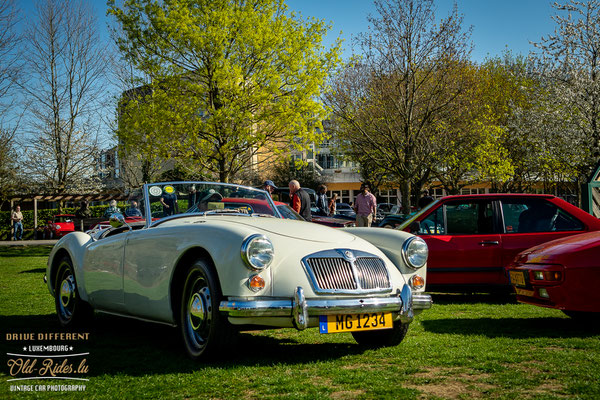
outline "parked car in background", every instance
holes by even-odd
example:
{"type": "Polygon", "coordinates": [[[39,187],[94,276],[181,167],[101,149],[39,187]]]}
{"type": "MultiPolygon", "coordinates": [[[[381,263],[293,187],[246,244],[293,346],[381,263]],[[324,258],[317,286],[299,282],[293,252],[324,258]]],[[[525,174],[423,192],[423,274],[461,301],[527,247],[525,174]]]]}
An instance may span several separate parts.
{"type": "MultiPolygon", "coordinates": [[[[353,220],[331,217],[321,216],[313,214],[311,222],[335,228],[339,228],[354,227],[356,222],[353,220]]],[[[298,220],[304,220],[304,218],[294,210],[287,204],[279,202],[274,202],[283,218],[287,219],[298,220]]]]}
{"type": "MultiPolygon", "coordinates": [[[[291,199],[289,193],[289,187],[279,187],[274,189],[273,195],[273,199],[287,204],[291,204],[291,199]]],[[[316,191],[310,188],[302,187],[308,194],[311,202],[311,207],[316,207],[316,191]]]]}
{"type": "Polygon", "coordinates": [[[198,182],[167,182],[143,185],[143,208],[144,220],[128,224],[121,214],[110,215],[111,227],[91,233],[75,232],[61,239],[50,253],[45,276],[50,294],[54,297],[58,321],[65,327],[86,323],[94,310],[178,327],[187,354],[194,359],[218,356],[239,330],[293,327],[299,330],[315,327],[323,334],[349,331],[358,343],[365,346],[394,346],[402,341],[415,314],[432,306],[431,297],[425,293],[427,246],[421,238],[402,231],[365,228],[335,229],[303,221],[284,219],[267,193],[261,190],[222,183],[198,182]],[[170,204],[177,204],[177,212],[171,213],[163,201],[168,195],[170,204]],[[169,212],[155,220],[151,217],[165,210],[169,212]],[[188,196],[192,187],[196,189],[194,196],[188,196]]]}
{"type": "Polygon", "coordinates": [[[529,249],[519,254],[511,265],[506,268],[511,284],[515,291],[519,302],[561,310],[571,317],[593,318],[600,321],[600,257],[600,232],[588,232],[551,241],[529,249]]]}
{"type": "Polygon", "coordinates": [[[406,221],[410,216],[405,214],[388,214],[379,222],[377,226],[380,227],[385,228],[392,229],[396,228],[406,221]]]}
{"type": "Polygon", "coordinates": [[[403,223],[398,229],[415,232],[428,243],[430,254],[428,265],[428,290],[459,291],[486,290],[510,290],[509,282],[504,269],[518,253],[531,247],[559,238],[586,232],[600,230],[600,220],[559,198],[551,195],[523,194],[481,194],[471,195],[448,196],[435,201],[403,223]]]}
{"type": "Polygon", "coordinates": [[[399,206],[395,204],[389,203],[377,203],[375,222],[378,223],[386,216],[389,214],[398,214],[400,211],[399,206]]]}
{"type": "Polygon", "coordinates": [[[336,216],[337,214],[354,219],[356,219],[356,215],[354,210],[349,204],[345,203],[336,203],[336,216]]]}
{"type": "Polygon", "coordinates": [[[58,214],[53,217],[53,220],[47,222],[44,231],[44,236],[46,239],[61,238],[67,234],[75,231],[75,227],[74,222],[75,215],[71,214],[58,214]]]}

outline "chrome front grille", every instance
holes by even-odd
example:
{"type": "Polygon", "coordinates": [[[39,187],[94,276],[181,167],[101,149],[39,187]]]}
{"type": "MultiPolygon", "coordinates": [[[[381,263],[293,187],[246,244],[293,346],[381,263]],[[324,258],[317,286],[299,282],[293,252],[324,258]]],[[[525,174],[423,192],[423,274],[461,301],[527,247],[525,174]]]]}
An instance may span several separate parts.
{"type": "Polygon", "coordinates": [[[308,275],[311,279],[314,288],[317,293],[347,293],[384,292],[392,290],[388,271],[383,260],[376,256],[365,252],[342,249],[336,249],[313,254],[304,258],[303,262],[308,275]]]}

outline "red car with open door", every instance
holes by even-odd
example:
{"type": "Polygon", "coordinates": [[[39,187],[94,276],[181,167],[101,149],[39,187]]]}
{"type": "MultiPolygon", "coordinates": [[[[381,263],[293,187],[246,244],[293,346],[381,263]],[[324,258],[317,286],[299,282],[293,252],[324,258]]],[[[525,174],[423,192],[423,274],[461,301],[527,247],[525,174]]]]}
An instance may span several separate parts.
{"type": "Polygon", "coordinates": [[[520,251],[552,240],[585,232],[600,230],[600,220],[559,198],[551,195],[525,194],[481,194],[448,196],[435,201],[397,228],[415,233],[425,240],[429,248],[427,287],[429,291],[479,291],[510,290],[509,282],[504,270],[520,251]]]}
{"type": "Polygon", "coordinates": [[[507,267],[508,275],[517,295],[517,300],[525,303],[562,310],[568,315],[574,317],[591,317],[596,319],[600,318],[600,247],[600,232],[588,232],[551,241],[527,250],[519,254],[512,264],[507,267]]]}

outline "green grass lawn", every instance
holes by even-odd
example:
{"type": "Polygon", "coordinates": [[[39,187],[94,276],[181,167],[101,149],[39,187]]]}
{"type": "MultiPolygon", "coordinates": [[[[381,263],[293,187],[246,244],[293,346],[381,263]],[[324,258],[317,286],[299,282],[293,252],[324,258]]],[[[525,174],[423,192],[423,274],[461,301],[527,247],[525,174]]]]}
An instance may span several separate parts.
{"type": "MultiPolygon", "coordinates": [[[[55,318],[53,300],[42,280],[49,248],[38,247],[0,248],[0,326],[2,330],[3,367],[0,371],[0,398],[132,398],[267,399],[271,398],[310,399],[394,398],[437,399],[505,398],[509,399],[600,398],[600,327],[576,323],[558,311],[514,303],[511,299],[484,295],[434,295],[434,306],[417,317],[411,325],[406,338],[398,347],[366,350],[358,346],[349,334],[320,335],[315,328],[301,333],[291,329],[244,333],[221,361],[206,363],[192,362],[185,357],[176,330],[169,327],[104,315],[96,315],[94,325],[83,330],[90,333],[90,341],[74,344],[76,351],[89,351],[86,389],[84,393],[9,392],[7,353],[18,351],[22,344],[6,340],[6,333],[63,332],[55,318]]],[[[31,386],[41,381],[27,381],[31,386]]],[[[46,379],[43,384],[57,383],[46,379]]]]}

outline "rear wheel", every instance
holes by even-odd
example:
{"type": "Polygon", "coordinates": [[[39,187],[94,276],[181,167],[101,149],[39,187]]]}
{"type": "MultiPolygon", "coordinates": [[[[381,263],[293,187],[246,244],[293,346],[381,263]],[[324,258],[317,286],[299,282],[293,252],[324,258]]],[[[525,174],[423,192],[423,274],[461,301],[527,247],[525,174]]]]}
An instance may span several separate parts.
{"type": "Polygon", "coordinates": [[[79,295],[71,259],[67,255],[60,260],[57,271],[54,288],[55,306],[60,324],[65,327],[69,327],[77,325],[81,325],[89,321],[93,314],[93,310],[89,304],[81,299],[79,295]]]}
{"type": "Polygon", "coordinates": [[[185,276],[180,306],[179,323],[184,344],[187,354],[193,359],[207,358],[213,355],[228,342],[233,331],[226,319],[219,314],[219,305],[222,297],[216,275],[208,262],[200,258],[190,267],[185,276]]]}
{"type": "Polygon", "coordinates": [[[395,321],[392,329],[387,329],[368,331],[362,331],[352,332],[352,335],[359,345],[369,347],[380,347],[395,346],[402,342],[407,332],[409,325],[408,323],[404,324],[399,321],[395,321]]]}

